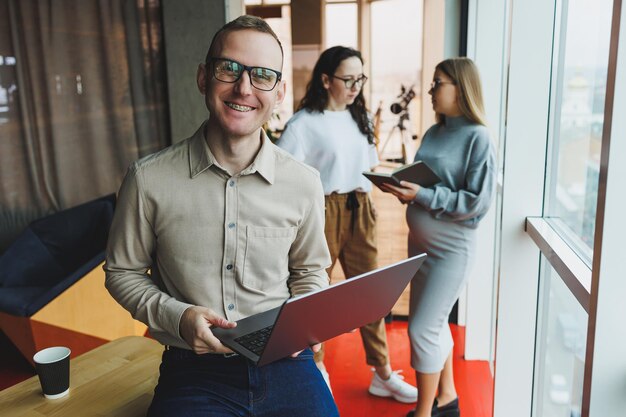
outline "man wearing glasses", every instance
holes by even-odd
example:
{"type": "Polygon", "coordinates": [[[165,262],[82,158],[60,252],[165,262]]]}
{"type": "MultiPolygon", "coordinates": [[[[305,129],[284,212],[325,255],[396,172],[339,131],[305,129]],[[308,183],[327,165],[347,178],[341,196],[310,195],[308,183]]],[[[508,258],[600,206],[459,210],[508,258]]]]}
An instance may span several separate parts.
{"type": "Polygon", "coordinates": [[[331,264],[324,236],[324,197],[318,173],[272,145],[261,128],[284,97],[286,84],[281,80],[282,48],[276,35],[263,20],[244,15],[224,26],[214,37],[204,63],[198,67],[197,83],[210,113],[209,118],[192,137],[132,164],[120,189],[117,209],[110,234],[105,268],[107,287],[116,300],[136,318],[149,326],[151,335],[165,345],[159,380],[149,412],[149,416],[176,416],[199,415],[224,416],[248,415],[265,416],[338,416],[337,409],[308,349],[298,355],[258,368],[242,357],[234,354],[213,336],[211,327],[233,327],[236,320],[280,306],[286,298],[328,286],[325,268],[331,264]]]}

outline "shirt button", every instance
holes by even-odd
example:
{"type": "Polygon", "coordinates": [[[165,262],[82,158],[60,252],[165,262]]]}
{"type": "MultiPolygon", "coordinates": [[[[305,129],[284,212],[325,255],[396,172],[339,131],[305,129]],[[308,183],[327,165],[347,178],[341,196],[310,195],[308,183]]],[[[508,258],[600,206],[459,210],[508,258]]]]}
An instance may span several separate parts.
{"type": "Polygon", "coordinates": [[[226,267],[227,270],[229,270],[233,269],[233,265],[232,264],[228,264],[226,267]]]}
{"type": "Polygon", "coordinates": [[[227,310],[233,310],[235,306],[233,305],[235,304],[230,303],[232,304],[229,304],[227,308],[229,309],[227,310]]]}
{"type": "Polygon", "coordinates": [[[229,186],[232,187],[236,186],[235,185],[235,181],[231,180],[229,182],[229,186]]]}
{"type": "Polygon", "coordinates": [[[228,228],[229,228],[231,229],[235,227],[235,224],[236,223],[232,222],[228,224],[228,228]]]}

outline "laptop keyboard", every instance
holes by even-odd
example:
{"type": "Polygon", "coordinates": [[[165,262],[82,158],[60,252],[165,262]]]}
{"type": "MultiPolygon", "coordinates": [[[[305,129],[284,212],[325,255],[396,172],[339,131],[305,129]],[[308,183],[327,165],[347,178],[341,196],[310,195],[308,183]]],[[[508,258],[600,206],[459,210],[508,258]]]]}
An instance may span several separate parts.
{"type": "Polygon", "coordinates": [[[236,342],[258,355],[261,354],[268,340],[273,327],[273,325],[264,328],[247,334],[235,339],[236,342]]]}

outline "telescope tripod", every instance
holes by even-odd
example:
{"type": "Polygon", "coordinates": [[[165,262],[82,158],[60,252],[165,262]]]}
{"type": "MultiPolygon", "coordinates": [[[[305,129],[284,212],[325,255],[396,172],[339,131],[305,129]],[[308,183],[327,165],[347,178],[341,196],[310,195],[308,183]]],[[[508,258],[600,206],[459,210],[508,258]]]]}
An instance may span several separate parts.
{"type": "Polygon", "coordinates": [[[398,123],[392,128],[384,142],[379,152],[379,159],[383,160],[384,151],[390,142],[395,138],[397,140],[399,137],[401,148],[401,157],[397,158],[385,158],[386,161],[393,162],[398,162],[406,165],[408,159],[407,150],[409,141],[417,139],[417,135],[412,135],[404,125],[404,122],[409,120],[409,115],[406,111],[399,115],[398,123]]]}

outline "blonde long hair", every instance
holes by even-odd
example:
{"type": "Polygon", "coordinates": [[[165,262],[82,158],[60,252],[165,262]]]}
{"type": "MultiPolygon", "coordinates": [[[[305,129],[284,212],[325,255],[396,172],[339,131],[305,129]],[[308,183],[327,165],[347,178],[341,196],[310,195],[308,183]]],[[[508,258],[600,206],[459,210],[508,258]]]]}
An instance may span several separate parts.
{"type": "MultiPolygon", "coordinates": [[[[463,57],[447,59],[439,63],[436,68],[451,78],[458,88],[458,99],[459,109],[466,118],[477,124],[486,126],[486,120],[483,101],[481,82],[477,67],[471,59],[463,57]]],[[[438,113],[436,115],[437,123],[441,124],[445,122],[445,115],[438,113]]]]}

